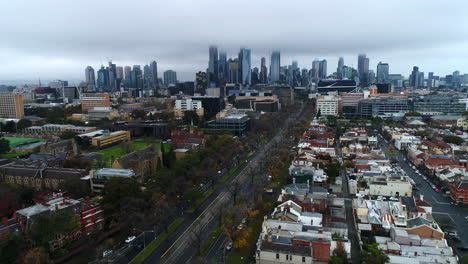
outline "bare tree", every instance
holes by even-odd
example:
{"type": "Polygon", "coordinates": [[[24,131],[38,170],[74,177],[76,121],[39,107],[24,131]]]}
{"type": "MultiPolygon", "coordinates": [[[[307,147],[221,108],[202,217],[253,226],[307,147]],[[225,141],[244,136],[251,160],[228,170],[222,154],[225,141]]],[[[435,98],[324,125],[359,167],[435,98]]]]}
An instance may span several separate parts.
{"type": "Polygon", "coordinates": [[[233,198],[233,203],[235,206],[237,198],[237,197],[242,187],[242,184],[238,181],[232,181],[230,185],[227,188],[227,189],[231,194],[233,198]]]}

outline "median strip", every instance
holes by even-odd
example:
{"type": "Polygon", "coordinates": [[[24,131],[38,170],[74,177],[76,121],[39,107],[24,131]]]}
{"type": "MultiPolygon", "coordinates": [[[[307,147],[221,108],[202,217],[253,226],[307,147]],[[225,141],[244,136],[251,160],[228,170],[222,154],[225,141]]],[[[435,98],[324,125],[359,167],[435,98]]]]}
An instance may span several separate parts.
{"type": "Polygon", "coordinates": [[[152,253],[154,251],[174,232],[178,229],[177,228],[186,220],[183,218],[178,218],[172,222],[168,227],[167,233],[165,232],[162,233],[145,248],[129,263],[133,264],[136,264],[143,263],[152,253]]]}

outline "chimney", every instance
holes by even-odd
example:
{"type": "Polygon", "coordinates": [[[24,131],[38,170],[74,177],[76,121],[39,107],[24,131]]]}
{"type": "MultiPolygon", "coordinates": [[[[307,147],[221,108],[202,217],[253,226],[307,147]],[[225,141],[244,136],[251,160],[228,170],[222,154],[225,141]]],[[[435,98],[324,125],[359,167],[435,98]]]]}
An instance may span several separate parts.
{"type": "Polygon", "coordinates": [[[424,195],[422,194],[420,194],[420,200],[423,201],[423,199],[424,195]]]}
{"type": "Polygon", "coordinates": [[[296,178],[294,176],[293,178],[293,184],[297,183],[296,182],[296,178]]]}
{"type": "Polygon", "coordinates": [[[270,233],[268,236],[267,234],[267,240],[268,242],[272,242],[272,237],[270,233]]]}
{"type": "Polygon", "coordinates": [[[310,180],[308,178],[307,183],[308,187],[310,184],[310,180]]]}
{"type": "Polygon", "coordinates": [[[8,225],[8,221],[7,217],[3,217],[2,220],[2,225],[5,227],[9,226],[8,225]]]}

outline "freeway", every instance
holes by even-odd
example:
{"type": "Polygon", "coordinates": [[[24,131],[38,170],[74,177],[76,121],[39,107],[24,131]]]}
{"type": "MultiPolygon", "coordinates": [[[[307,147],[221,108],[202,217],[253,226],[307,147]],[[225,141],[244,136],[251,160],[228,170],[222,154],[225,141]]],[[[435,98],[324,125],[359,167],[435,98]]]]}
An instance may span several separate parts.
{"type": "Polygon", "coordinates": [[[250,188],[249,179],[251,170],[258,170],[263,162],[263,160],[274,146],[279,143],[282,139],[284,129],[286,128],[304,112],[304,105],[301,103],[301,109],[295,114],[289,117],[284,123],[283,127],[279,129],[275,136],[257,150],[239,170],[223,185],[219,189],[219,193],[194,220],[186,225],[184,229],[179,231],[175,240],[169,247],[163,246],[154,251],[148,259],[143,263],[187,263],[196,254],[197,250],[193,242],[199,240],[201,236],[207,235],[214,226],[212,221],[215,221],[222,209],[233,204],[233,194],[227,187],[231,185],[238,184],[242,186],[241,192],[245,192],[250,188]]]}
{"type": "MultiPolygon", "coordinates": [[[[440,223],[444,223],[445,226],[458,231],[460,241],[458,242],[449,237],[448,239],[455,248],[459,255],[467,254],[457,249],[459,247],[468,246],[468,236],[462,234],[468,234],[468,221],[466,218],[468,215],[467,207],[465,206],[452,204],[452,200],[447,195],[442,192],[436,192],[431,188],[429,179],[428,181],[423,179],[421,175],[417,173],[417,169],[413,169],[412,165],[406,158],[400,150],[396,156],[396,160],[400,166],[410,178],[414,180],[416,187],[416,195],[418,195],[432,205],[432,216],[440,223]]],[[[379,134],[378,139],[379,143],[382,147],[383,151],[385,152],[389,146],[388,142],[379,134]]]]}

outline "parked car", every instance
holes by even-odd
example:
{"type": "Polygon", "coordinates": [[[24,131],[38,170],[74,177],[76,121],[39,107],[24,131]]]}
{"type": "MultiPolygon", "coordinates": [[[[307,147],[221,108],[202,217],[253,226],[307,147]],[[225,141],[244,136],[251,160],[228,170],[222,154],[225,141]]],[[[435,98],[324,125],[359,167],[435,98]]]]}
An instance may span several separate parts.
{"type": "Polygon", "coordinates": [[[102,254],[103,257],[106,257],[110,255],[110,253],[111,255],[113,251],[111,250],[105,250],[102,254]]]}
{"type": "Polygon", "coordinates": [[[132,236],[128,237],[125,241],[125,243],[130,243],[136,239],[136,237],[135,236],[132,236]]]}
{"type": "Polygon", "coordinates": [[[438,193],[439,191],[440,193],[440,189],[436,187],[435,189],[434,187],[434,191],[438,193]]]}

